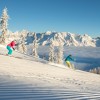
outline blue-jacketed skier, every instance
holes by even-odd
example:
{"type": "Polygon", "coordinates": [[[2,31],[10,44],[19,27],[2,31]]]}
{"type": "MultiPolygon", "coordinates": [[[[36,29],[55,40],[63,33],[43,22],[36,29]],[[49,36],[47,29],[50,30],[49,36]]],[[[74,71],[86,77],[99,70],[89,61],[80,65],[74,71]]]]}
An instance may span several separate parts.
{"type": "Polygon", "coordinates": [[[74,69],[71,63],[70,62],[70,61],[74,61],[74,59],[71,54],[67,56],[65,60],[66,63],[69,68],[73,68],[74,69]]]}

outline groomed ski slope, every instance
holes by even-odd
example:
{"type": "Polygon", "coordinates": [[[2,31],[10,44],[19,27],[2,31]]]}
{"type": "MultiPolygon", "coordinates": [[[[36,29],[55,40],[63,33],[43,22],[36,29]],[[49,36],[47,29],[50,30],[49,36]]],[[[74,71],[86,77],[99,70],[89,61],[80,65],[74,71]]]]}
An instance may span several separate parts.
{"type": "MultiPolygon", "coordinates": [[[[68,69],[68,68],[63,65],[52,64],[45,61],[43,62],[42,60],[34,61],[34,58],[15,52],[14,51],[13,56],[18,56],[22,57],[22,59],[11,57],[3,55],[0,55],[0,100],[100,100],[100,75],[90,73],[77,70],[68,69]]],[[[5,53],[6,51],[5,49],[1,47],[0,49],[1,49],[0,53],[5,53]]]]}

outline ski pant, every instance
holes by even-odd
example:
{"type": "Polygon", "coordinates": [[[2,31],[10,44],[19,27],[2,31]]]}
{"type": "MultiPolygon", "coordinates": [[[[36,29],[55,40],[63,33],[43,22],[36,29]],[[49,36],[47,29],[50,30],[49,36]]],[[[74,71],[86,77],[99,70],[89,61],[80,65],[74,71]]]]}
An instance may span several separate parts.
{"type": "Polygon", "coordinates": [[[70,68],[71,68],[71,63],[68,61],[66,61],[67,66],[70,68]]]}
{"type": "Polygon", "coordinates": [[[9,46],[6,47],[8,51],[8,55],[11,55],[13,51],[11,47],[9,46]]]}
{"type": "Polygon", "coordinates": [[[74,66],[69,62],[71,61],[66,61],[67,66],[70,68],[75,69],[74,66]]]}

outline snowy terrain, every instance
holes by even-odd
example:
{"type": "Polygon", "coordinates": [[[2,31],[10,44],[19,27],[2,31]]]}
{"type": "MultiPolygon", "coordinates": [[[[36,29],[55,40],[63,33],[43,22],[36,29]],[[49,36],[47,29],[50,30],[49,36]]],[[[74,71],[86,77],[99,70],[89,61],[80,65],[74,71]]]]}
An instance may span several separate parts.
{"type": "MultiPolygon", "coordinates": [[[[3,55],[1,54],[6,54],[7,52],[7,50],[2,46],[0,46],[0,54],[1,52],[0,59],[0,100],[100,100],[100,75],[95,74],[82,71],[78,70],[74,70],[70,69],[63,65],[61,65],[50,63],[49,62],[42,59],[35,60],[34,57],[29,56],[21,54],[16,51],[14,51],[13,56],[15,56],[15,57],[11,57],[3,55]],[[20,57],[22,58],[14,58],[16,57],[20,57]]],[[[87,54],[89,55],[89,51],[88,50],[87,54]]],[[[81,53],[80,53],[81,55],[83,54],[81,53]]]]}

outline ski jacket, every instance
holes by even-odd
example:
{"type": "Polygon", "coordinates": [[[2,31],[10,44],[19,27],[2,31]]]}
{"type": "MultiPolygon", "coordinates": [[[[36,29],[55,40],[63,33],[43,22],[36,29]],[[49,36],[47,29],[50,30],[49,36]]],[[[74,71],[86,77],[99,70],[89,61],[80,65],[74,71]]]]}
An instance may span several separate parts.
{"type": "Polygon", "coordinates": [[[74,59],[70,56],[66,56],[68,57],[64,60],[67,61],[74,61],[74,59]]]}
{"type": "Polygon", "coordinates": [[[6,46],[11,46],[9,47],[14,48],[15,44],[15,42],[13,41],[6,46]]]}

